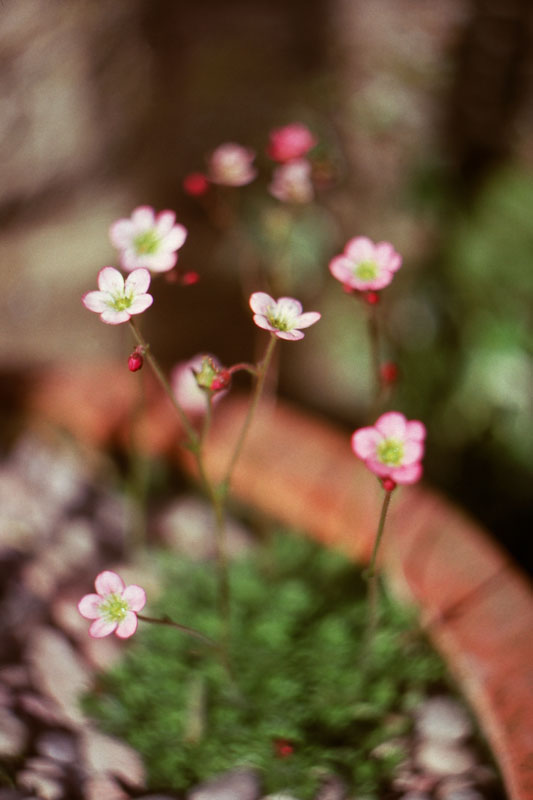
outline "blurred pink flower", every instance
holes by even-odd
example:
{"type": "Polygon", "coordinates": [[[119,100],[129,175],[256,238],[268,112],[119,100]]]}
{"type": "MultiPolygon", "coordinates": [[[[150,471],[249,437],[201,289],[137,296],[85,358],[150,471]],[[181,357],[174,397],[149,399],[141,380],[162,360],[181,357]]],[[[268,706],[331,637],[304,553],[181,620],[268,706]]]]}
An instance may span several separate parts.
{"type": "Polygon", "coordinates": [[[274,160],[283,163],[292,160],[301,158],[312,148],[317,144],[317,140],[308,128],[301,123],[293,123],[286,126],[271,131],[269,145],[267,149],[267,154],[274,160]]]}
{"type": "Polygon", "coordinates": [[[272,181],[268,188],[269,192],[279,200],[283,202],[304,204],[312,201],[314,195],[313,186],[311,179],[311,164],[305,159],[298,159],[281,165],[274,170],[272,181]]]}
{"type": "Polygon", "coordinates": [[[352,449],[355,455],[360,458],[371,471],[382,479],[390,479],[399,484],[411,484],[417,482],[422,474],[422,460],[424,452],[424,444],[426,429],[421,421],[408,421],[403,414],[393,411],[381,415],[373,426],[361,428],[354,432],[351,439],[352,449]]]}
{"type": "Polygon", "coordinates": [[[257,171],[252,163],[255,157],[255,152],[238,144],[230,142],[222,144],[211,153],[208,160],[208,176],[211,181],[221,185],[237,187],[250,183],[257,176],[257,171]]]}
{"type": "Polygon", "coordinates": [[[258,327],[269,331],[279,338],[291,341],[303,339],[304,335],[299,329],[308,327],[318,321],[322,315],[318,312],[312,312],[302,313],[302,306],[300,302],[292,298],[286,297],[279,298],[277,301],[267,294],[262,292],[256,292],[251,295],[249,303],[254,315],[253,320],[258,327]]]}
{"type": "Polygon", "coordinates": [[[85,293],[82,297],[82,302],[87,309],[99,314],[103,322],[114,325],[126,322],[134,315],[141,313],[153,304],[153,296],[147,293],[150,283],[150,272],[146,269],[137,269],[130,273],[125,281],[122,274],[115,268],[108,266],[99,271],[97,281],[99,290],[85,293]]]}
{"type": "Polygon", "coordinates": [[[140,206],[134,210],[129,219],[119,219],[111,225],[109,233],[111,242],[119,251],[120,264],[127,272],[136,268],[144,267],[154,272],[164,272],[170,270],[176,264],[178,256],[176,251],[184,245],[187,235],[187,230],[182,224],[175,224],[175,212],[168,210],[162,211],[156,215],[153,208],[149,206],[140,206]]]}
{"type": "MultiPolygon", "coordinates": [[[[200,387],[196,378],[196,373],[200,372],[207,357],[212,363],[215,371],[221,369],[222,365],[216,357],[199,354],[188,360],[180,362],[172,369],[170,380],[172,389],[177,401],[186,413],[193,417],[203,416],[207,410],[208,396],[206,390],[200,387]]],[[[213,402],[217,402],[227,392],[218,390],[213,396],[213,402]]]]}
{"type": "Polygon", "coordinates": [[[136,632],[138,622],[136,614],[142,610],[146,603],[146,595],[144,589],[137,585],[133,584],[126,587],[123,581],[118,574],[112,571],[103,571],[95,579],[96,594],[85,595],[78,603],[78,610],[82,616],[93,621],[89,629],[89,635],[94,638],[101,638],[113,633],[122,638],[128,638],[136,632]]]}
{"type": "Polygon", "coordinates": [[[386,242],[373,243],[369,238],[361,236],[349,240],[342,255],[336,256],[329,264],[330,273],[346,287],[360,291],[375,290],[382,289],[392,282],[393,274],[402,266],[402,258],[390,243],[386,242]]]}

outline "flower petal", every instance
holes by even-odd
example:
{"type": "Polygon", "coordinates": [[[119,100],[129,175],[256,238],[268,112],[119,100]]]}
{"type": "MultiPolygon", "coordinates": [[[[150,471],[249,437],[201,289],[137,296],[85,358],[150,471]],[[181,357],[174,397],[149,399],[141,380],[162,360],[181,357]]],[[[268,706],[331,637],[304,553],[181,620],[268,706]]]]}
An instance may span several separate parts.
{"type": "Polygon", "coordinates": [[[188,231],[183,225],[177,224],[166,234],[163,241],[163,245],[166,249],[175,250],[181,248],[187,237],[188,231]]]}
{"type": "Polygon", "coordinates": [[[95,588],[99,595],[103,596],[114,593],[122,593],[125,587],[124,583],[118,574],[110,570],[106,570],[98,574],[95,580],[95,588]]]}
{"type": "Polygon", "coordinates": [[[97,281],[99,289],[104,292],[108,292],[112,294],[121,294],[124,289],[124,279],[121,273],[113,267],[109,266],[101,269],[98,274],[98,279],[97,281]]]}
{"type": "Polygon", "coordinates": [[[424,424],[419,421],[415,420],[407,422],[406,429],[407,438],[422,442],[426,439],[426,428],[424,424]]]}
{"type": "Polygon", "coordinates": [[[134,223],[129,219],[119,219],[110,226],[109,235],[111,243],[117,248],[122,249],[128,246],[130,246],[135,233],[134,223]]]}
{"type": "Polygon", "coordinates": [[[384,439],[381,435],[374,427],[367,427],[356,430],[352,435],[351,440],[352,449],[355,455],[364,460],[370,457],[375,456],[378,444],[384,439]]]}
{"type": "Polygon", "coordinates": [[[423,455],[424,449],[423,443],[415,440],[406,440],[403,444],[403,449],[402,466],[410,465],[417,461],[420,461],[423,455]]]}
{"type": "Polygon", "coordinates": [[[404,415],[399,412],[392,411],[384,414],[379,417],[375,424],[375,428],[386,438],[391,438],[402,441],[405,439],[406,433],[406,425],[407,421],[404,415]]]}
{"type": "Polygon", "coordinates": [[[126,279],[125,284],[125,288],[126,292],[132,292],[135,294],[141,294],[146,293],[149,287],[151,278],[150,273],[147,269],[139,268],[131,272],[126,279]]]}
{"type": "Polygon", "coordinates": [[[108,294],[97,290],[85,293],[82,297],[82,304],[89,310],[100,314],[108,308],[108,302],[109,298],[108,294]]]}
{"type": "Polygon", "coordinates": [[[300,331],[296,329],[293,329],[289,331],[282,331],[273,329],[273,331],[276,336],[281,339],[292,341],[300,340],[304,338],[304,334],[300,331]]]}
{"type": "Polygon", "coordinates": [[[126,600],[131,610],[135,612],[141,611],[144,607],[146,603],[146,594],[143,588],[135,584],[131,584],[125,588],[122,594],[123,599],[126,600]]]}
{"type": "Polygon", "coordinates": [[[103,322],[114,325],[119,324],[126,322],[130,319],[131,315],[127,310],[120,311],[110,308],[101,313],[100,317],[103,322]]]}
{"type": "Polygon", "coordinates": [[[288,297],[282,297],[277,300],[276,309],[276,315],[280,315],[293,321],[298,316],[302,314],[302,304],[296,299],[288,297]]]}
{"type": "Polygon", "coordinates": [[[273,306],[275,306],[275,302],[273,298],[264,292],[254,292],[249,299],[249,304],[252,310],[257,314],[266,315],[269,309],[273,306]]]}
{"type": "Polygon", "coordinates": [[[113,633],[117,626],[117,623],[114,621],[107,622],[102,618],[97,618],[91,625],[89,629],[89,635],[93,638],[101,638],[113,633]]]}
{"type": "Polygon", "coordinates": [[[115,632],[119,638],[127,638],[133,635],[137,629],[138,623],[136,614],[132,611],[127,613],[125,618],[118,625],[115,632]]]}
{"type": "Polygon", "coordinates": [[[171,231],[173,227],[175,222],[176,216],[174,212],[170,210],[166,210],[159,212],[155,218],[155,227],[159,235],[165,236],[171,231]]]}
{"type": "Polygon", "coordinates": [[[374,244],[368,237],[360,236],[350,239],[344,248],[344,254],[351,260],[358,262],[374,259],[374,244]]]}
{"type": "Polygon", "coordinates": [[[135,209],[131,215],[131,219],[134,225],[136,234],[137,233],[143,232],[155,226],[155,216],[154,209],[149,206],[140,206],[135,209]]]}
{"type": "Polygon", "coordinates": [[[335,278],[343,283],[349,282],[353,277],[353,263],[343,255],[333,258],[329,265],[329,269],[331,273],[335,278]]]}
{"type": "Polygon", "coordinates": [[[152,305],[153,301],[153,296],[149,294],[142,294],[135,297],[128,308],[127,313],[131,315],[138,314],[143,312],[152,305]]]}
{"type": "Polygon", "coordinates": [[[298,317],[295,321],[295,328],[306,328],[314,324],[321,318],[321,314],[318,312],[305,312],[298,317]]]}
{"type": "Polygon", "coordinates": [[[77,606],[80,614],[87,619],[96,619],[100,616],[100,612],[99,608],[103,598],[97,594],[86,594],[79,602],[77,606]]]}
{"type": "Polygon", "coordinates": [[[414,464],[402,466],[400,467],[391,469],[390,473],[390,477],[399,484],[412,484],[417,482],[421,478],[423,471],[422,464],[419,462],[415,462],[414,464]]]}
{"type": "Polygon", "coordinates": [[[273,332],[277,330],[269,321],[266,317],[261,314],[256,314],[253,316],[253,320],[256,325],[261,328],[273,332]]]}
{"type": "Polygon", "coordinates": [[[177,253],[163,250],[155,254],[138,257],[140,263],[155,272],[166,272],[173,268],[177,261],[178,257],[177,253]]]}

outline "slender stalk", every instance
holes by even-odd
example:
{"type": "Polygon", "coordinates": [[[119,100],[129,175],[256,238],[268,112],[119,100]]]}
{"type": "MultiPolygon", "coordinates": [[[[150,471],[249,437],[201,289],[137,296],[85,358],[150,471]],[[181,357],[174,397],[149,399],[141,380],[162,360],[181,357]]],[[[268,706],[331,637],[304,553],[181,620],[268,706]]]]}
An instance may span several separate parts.
{"type": "Polygon", "coordinates": [[[368,310],[367,324],[370,349],[370,357],[374,383],[374,404],[377,405],[380,398],[382,386],[380,364],[380,340],[379,329],[376,305],[371,305],[368,310]]]}
{"type": "Polygon", "coordinates": [[[214,648],[218,648],[219,646],[216,642],[198,631],[197,630],[181,624],[174,621],[167,616],[159,618],[150,617],[137,613],[137,618],[145,622],[173,627],[189,636],[197,639],[214,648]]]}
{"type": "Polygon", "coordinates": [[[198,448],[198,436],[181,406],[178,402],[170,385],[157,361],[151,352],[148,344],[145,340],[132,318],[129,323],[134,337],[136,341],[143,349],[144,354],[156,376],[177,412],[183,427],[187,434],[191,448],[194,450],[198,448]]]}
{"type": "Polygon", "coordinates": [[[378,575],[376,569],[376,564],[377,556],[381,541],[384,531],[387,514],[391,498],[392,492],[386,490],[384,496],[377,530],[369,567],[366,573],[368,584],[368,613],[366,637],[366,650],[368,651],[372,645],[377,627],[378,617],[378,575]]]}
{"type": "Polygon", "coordinates": [[[275,347],[277,339],[274,334],[272,334],[262,361],[258,366],[257,373],[257,380],[254,394],[247,413],[223,480],[221,486],[224,496],[229,490],[232,476],[235,466],[240,455],[260,398],[264,386],[265,380],[275,347]]]}

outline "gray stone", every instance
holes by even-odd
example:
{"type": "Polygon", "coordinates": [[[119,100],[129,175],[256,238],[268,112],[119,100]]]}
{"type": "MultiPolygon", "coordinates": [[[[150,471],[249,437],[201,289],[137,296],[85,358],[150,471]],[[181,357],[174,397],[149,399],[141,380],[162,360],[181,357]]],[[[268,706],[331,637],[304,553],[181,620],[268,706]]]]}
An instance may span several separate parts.
{"type": "Polygon", "coordinates": [[[24,789],[33,792],[42,800],[62,800],[65,796],[64,789],[60,782],[39,772],[29,769],[25,769],[17,772],[17,785],[24,789]]]}
{"type": "Polygon", "coordinates": [[[32,692],[25,692],[19,695],[19,702],[22,708],[29,714],[39,720],[53,726],[59,726],[65,723],[65,718],[61,711],[51,699],[32,692]]]}
{"type": "Polygon", "coordinates": [[[255,770],[242,768],[229,771],[199,785],[187,794],[187,800],[257,800],[260,796],[259,778],[255,770]]]}
{"type": "Polygon", "coordinates": [[[79,704],[81,695],[88,690],[91,682],[91,674],[83,662],[63,635],[52,628],[42,627],[35,631],[29,642],[27,654],[35,685],[46,696],[52,698],[65,721],[71,724],[78,725],[85,720],[79,704]]]}
{"type": "Polygon", "coordinates": [[[443,776],[450,775],[461,775],[472,769],[476,763],[473,753],[468,747],[452,745],[439,740],[426,740],[421,743],[415,752],[415,762],[419,768],[435,775],[443,776]]]}
{"type": "Polygon", "coordinates": [[[41,755],[60,763],[67,764],[73,763],[76,759],[77,748],[74,738],[69,734],[58,731],[47,731],[39,736],[36,745],[36,749],[41,755]]]}
{"type": "Polygon", "coordinates": [[[85,800],[130,800],[130,796],[126,793],[112,777],[107,775],[94,775],[87,777],[83,784],[83,792],[85,800]]]}
{"type": "Polygon", "coordinates": [[[26,666],[18,664],[10,664],[0,669],[0,681],[13,689],[20,689],[29,686],[30,678],[26,666]]]}
{"type": "Polygon", "coordinates": [[[416,730],[419,736],[427,739],[443,741],[453,743],[468,737],[472,732],[472,725],[463,706],[454,699],[444,696],[438,696],[425,701],[418,710],[416,716],[416,730]]]}
{"type": "Polygon", "coordinates": [[[89,771],[95,774],[109,774],[123,780],[126,784],[142,789],[145,785],[145,770],[140,756],[135,750],[120,740],[103,734],[91,727],[86,727],[80,733],[80,749],[83,761],[89,771]]]}
{"type": "Polygon", "coordinates": [[[32,757],[27,759],[25,766],[28,769],[47,777],[60,779],[65,776],[60,765],[55,762],[43,757],[32,757]]]}
{"type": "Polygon", "coordinates": [[[6,709],[0,709],[0,757],[7,758],[17,757],[22,753],[25,747],[27,739],[27,729],[23,722],[12,713],[6,709]]]}

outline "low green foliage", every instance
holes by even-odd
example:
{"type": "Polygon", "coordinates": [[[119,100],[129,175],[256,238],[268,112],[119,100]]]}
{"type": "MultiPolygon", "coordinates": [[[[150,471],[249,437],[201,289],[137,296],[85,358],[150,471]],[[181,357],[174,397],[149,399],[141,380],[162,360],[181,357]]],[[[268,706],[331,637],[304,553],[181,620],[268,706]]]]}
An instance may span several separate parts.
{"type": "MultiPolygon", "coordinates": [[[[231,574],[233,626],[232,663],[238,686],[237,694],[210,648],[170,628],[141,624],[141,630],[123,662],[103,677],[85,705],[105,729],[128,740],[144,756],[153,788],[181,789],[237,765],[255,766],[262,773],[265,790],[272,792],[287,789],[300,798],[310,798],[321,778],[333,772],[343,777],[354,791],[375,797],[402,756],[401,746],[382,748],[372,753],[378,745],[404,733],[409,724],[406,712],[424,691],[444,676],[442,663],[418,634],[413,620],[405,611],[384,601],[380,625],[371,657],[365,657],[363,645],[366,614],[366,585],[359,572],[341,555],[322,548],[302,537],[281,533],[249,557],[232,563],[231,574]]],[[[214,611],[216,590],[212,566],[177,560],[167,565],[168,555],[163,556],[166,588],[156,610],[216,638],[219,618],[214,611]]]]}

